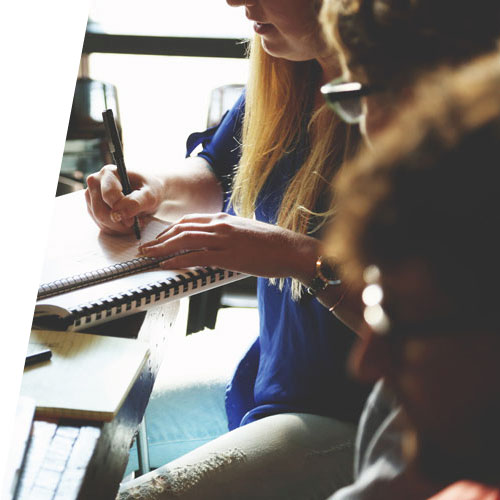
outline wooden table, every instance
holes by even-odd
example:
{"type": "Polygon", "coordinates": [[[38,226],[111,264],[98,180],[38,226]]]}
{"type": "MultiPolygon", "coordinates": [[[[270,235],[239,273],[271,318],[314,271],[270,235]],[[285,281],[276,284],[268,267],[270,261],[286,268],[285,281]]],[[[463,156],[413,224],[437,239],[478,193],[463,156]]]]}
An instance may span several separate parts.
{"type": "Polygon", "coordinates": [[[33,433],[17,498],[19,500],[106,500],[115,498],[126,467],[130,448],[144,414],[162,360],[168,336],[185,332],[185,314],[179,314],[180,302],[175,301],[139,314],[118,320],[96,328],[95,333],[139,339],[148,342],[150,349],[150,357],[116,417],[111,422],[99,424],[88,422],[64,420],[54,421],[35,420],[33,433]]]}

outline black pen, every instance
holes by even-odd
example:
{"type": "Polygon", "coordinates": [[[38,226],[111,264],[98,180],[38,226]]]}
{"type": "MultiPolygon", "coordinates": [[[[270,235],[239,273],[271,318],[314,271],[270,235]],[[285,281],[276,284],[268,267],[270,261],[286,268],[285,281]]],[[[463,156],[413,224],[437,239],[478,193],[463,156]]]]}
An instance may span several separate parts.
{"type": "MultiPolygon", "coordinates": [[[[108,109],[102,113],[104,123],[108,138],[109,148],[117,167],[122,187],[122,191],[124,195],[130,194],[132,190],[125,166],[123,151],[121,142],[118,133],[112,110],[108,109]]],[[[135,234],[138,241],[141,237],[138,218],[135,215],[133,225],[135,234]]]]}
{"type": "Polygon", "coordinates": [[[46,348],[26,355],[25,362],[25,367],[34,365],[35,364],[50,360],[52,355],[52,351],[50,349],[46,348]]]}

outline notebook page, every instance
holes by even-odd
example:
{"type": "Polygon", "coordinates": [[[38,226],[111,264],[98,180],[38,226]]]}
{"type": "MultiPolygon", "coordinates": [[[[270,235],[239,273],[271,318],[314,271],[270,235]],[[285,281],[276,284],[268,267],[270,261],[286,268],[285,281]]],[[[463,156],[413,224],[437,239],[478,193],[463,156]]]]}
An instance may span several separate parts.
{"type": "Polygon", "coordinates": [[[151,217],[141,223],[141,240],[137,241],[134,234],[116,236],[103,233],[97,226],[88,214],[83,191],[70,194],[56,198],[53,219],[49,236],[44,265],[41,276],[40,284],[46,283],[110,266],[114,264],[134,259],[139,257],[138,250],[139,245],[155,238],[169,223],[151,217]]]}

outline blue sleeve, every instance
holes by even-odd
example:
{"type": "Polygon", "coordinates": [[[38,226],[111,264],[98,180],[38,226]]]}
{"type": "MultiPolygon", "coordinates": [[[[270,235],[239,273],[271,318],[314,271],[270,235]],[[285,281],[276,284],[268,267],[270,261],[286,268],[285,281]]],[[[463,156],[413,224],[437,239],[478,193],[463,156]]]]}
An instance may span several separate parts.
{"type": "Polygon", "coordinates": [[[245,95],[244,91],[231,110],[226,113],[218,125],[203,132],[195,133],[191,134],[187,141],[187,152],[186,156],[190,156],[194,149],[201,144],[204,149],[197,155],[206,159],[217,178],[221,184],[225,195],[226,205],[231,189],[232,181],[235,171],[240,159],[241,133],[245,102],[245,95]]]}

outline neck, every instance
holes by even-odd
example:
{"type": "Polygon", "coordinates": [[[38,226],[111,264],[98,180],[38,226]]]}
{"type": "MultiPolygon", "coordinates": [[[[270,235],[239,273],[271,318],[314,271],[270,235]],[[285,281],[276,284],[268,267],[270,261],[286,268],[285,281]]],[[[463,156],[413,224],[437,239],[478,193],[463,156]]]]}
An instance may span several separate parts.
{"type": "Polygon", "coordinates": [[[315,110],[319,109],[325,102],[324,98],[320,92],[320,88],[321,86],[342,75],[342,71],[337,56],[329,56],[327,57],[320,57],[316,59],[321,69],[320,77],[318,82],[319,86],[316,91],[314,105],[315,110]]]}
{"type": "Polygon", "coordinates": [[[326,56],[317,57],[317,61],[321,68],[321,77],[320,81],[321,85],[325,84],[336,78],[340,77],[342,75],[342,71],[340,63],[336,55],[326,55],[326,56]]]}

